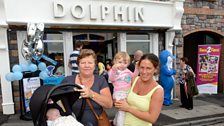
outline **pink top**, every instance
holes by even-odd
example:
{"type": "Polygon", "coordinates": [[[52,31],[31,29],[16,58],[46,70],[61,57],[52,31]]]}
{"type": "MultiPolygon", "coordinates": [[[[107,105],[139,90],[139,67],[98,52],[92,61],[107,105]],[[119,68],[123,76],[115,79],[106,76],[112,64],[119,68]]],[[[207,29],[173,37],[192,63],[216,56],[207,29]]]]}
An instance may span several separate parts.
{"type": "Polygon", "coordinates": [[[138,74],[138,69],[136,68],[133,74],[127,67],[126,69],[122,71],[118,70],[111,69],[109,72],[109,79],[112,83],[114,87],[114,91],[126,91],[130,89],[131,85],[132,78],[136,77],[138,74]]]}

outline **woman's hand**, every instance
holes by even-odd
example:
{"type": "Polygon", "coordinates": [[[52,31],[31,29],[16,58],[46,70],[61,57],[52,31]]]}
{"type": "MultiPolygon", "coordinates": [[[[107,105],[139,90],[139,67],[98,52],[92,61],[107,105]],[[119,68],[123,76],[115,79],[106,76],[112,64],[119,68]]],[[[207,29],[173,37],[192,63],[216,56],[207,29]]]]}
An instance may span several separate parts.
{"type": "Polygon", "coordinates": [[[120,110],[128,112],[130,107],[125,99],[123,100],[119,100],[115,101],[114,105],[116,105],[114,106],[120,110]]]}
{"type": "Polygon", "coordinates": [[[93,91],[89,88],[84,86],[82,89],[73,88],[75,89],[73,90],[80,92],[80,97],[78,98],[87,98],[92,96],[93,95],[93,91]]]}

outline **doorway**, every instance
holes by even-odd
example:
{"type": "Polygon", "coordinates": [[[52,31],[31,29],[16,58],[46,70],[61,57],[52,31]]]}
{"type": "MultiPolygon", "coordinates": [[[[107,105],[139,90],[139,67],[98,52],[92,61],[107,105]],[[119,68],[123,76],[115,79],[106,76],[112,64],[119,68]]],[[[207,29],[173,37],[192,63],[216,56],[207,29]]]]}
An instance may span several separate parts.
{"type": "MultiPolygon", "coordinates": [[[[198,45],[216,44],[220,44],[220,40],[222,37],[222,36],[216,33],[207,31],[199,31],[201,32],[196,32],[191,34],[184,37],[184,57],[187,57],[189,60],[188,65],[190,65],[196,74],[197,69],[198,53],[198,45]]],[[[223,86],[224,85],[220,84],[218,86],[218,92],[222,92],[223,90],[223,86]]],[[[219,70],[219,78],[221,77],[220,75],[222,71],[219,70]]]]}
{"type": "MultiPolygon", "coordinates": [[[[115,54],[115,53],[117,49],[116,43],[117,40],[116,33],[73,33],[73,45],[75,45],[75,41],[83,41],[84,44],[83,49],[91,49],[95,52],[98,57],[102,57],[101,58],[104,63],[109,59],[112,59],[115,54]]],[[[74,51],[74,46],[73,49],[74,51]]]]}
{"type": "Polygon", "coordinates": [[[217,34],[210,32],[204,31],[199,32],[193,33],[189,35],[184,37],[184,57],[187,57],[189,60],[188,64],[193,67],[192,68],[196,74],[197,66],[197,61],[198,49],[198,45],[215,44],[220,44],[220,36],[217,35],[217,34]]]}

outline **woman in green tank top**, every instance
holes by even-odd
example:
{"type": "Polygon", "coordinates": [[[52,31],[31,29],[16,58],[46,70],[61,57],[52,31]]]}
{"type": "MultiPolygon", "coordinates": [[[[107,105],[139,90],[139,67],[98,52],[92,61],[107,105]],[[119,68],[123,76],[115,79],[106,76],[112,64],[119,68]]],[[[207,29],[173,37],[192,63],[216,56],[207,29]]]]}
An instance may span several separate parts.
{"type": "Polygon", "coordinates": [[[159,69],[159,61],[158,57],[154,54],[150,53],[151,54],[147,54],[143,55],[138,63],[139,71],[140,75],[132,80],[132,86],[127,98],[127,100],[116,101],[115,103],[115,107],[121,110],[126,112],[125,123],[124,125],[131,126],[152,126],[153,122],[154,124],[158,118],[162,108],[163,102],[164,93],[163,88],[152,78],[158,73],[159,69]]]}

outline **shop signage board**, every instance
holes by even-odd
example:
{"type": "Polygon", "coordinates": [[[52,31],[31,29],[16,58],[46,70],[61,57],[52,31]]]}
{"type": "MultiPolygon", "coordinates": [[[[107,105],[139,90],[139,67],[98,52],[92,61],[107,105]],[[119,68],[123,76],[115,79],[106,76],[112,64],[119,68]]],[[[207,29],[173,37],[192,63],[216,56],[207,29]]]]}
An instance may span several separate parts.
{"type": "Polygon", "coordinates": [[[217,94],[218,83],[218,79],[219,65],[220,57],[221,45],[219,44],[215,45],[198,45],[198,56],[197,67],[197,71],[196,80],[198,89],[200,94],[202,93],[211,94],[217,94]]]}
{"type": "Polygon", "coordinates": [[[20,24],[22,25],[28,22],[43,22],[47,27],[52,26],[78,26],[119,26],[148,27],[164,27],[169,28],[176,27],[180,28],[180,20],[182,16],[183,11],[183,1],[169,1],[165,2],[157,1],[149,1],[145,0],[141,1],[125,1],[115,0],[111,1],[105,0],[70,0],[37,0],[20,0],[15,7],[15,0],[4,0],[5,20],[7,24],[20,24]]]}

